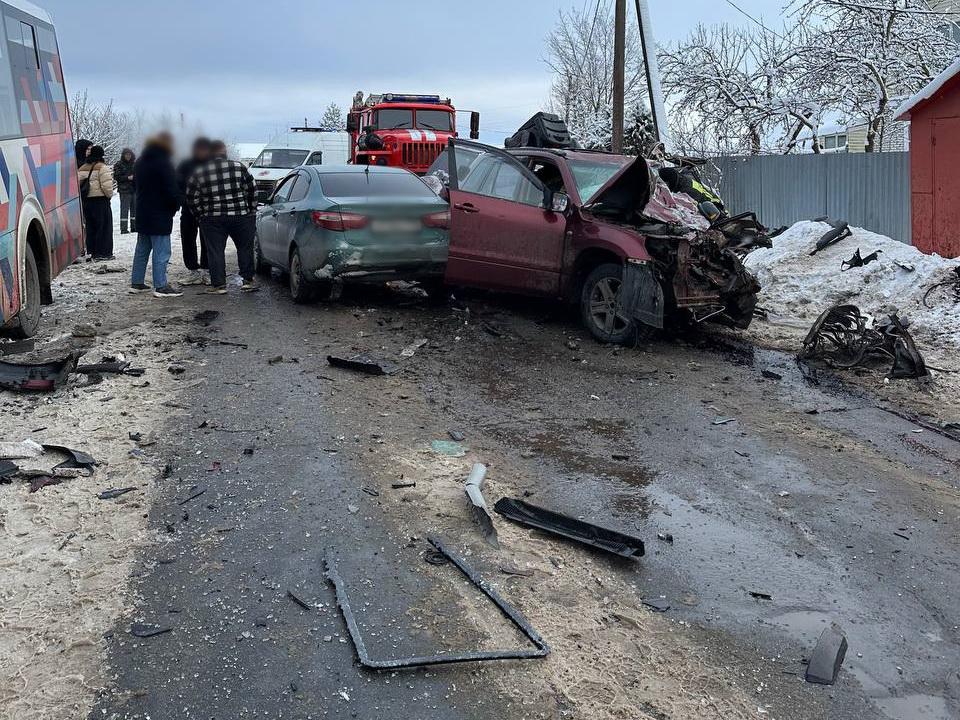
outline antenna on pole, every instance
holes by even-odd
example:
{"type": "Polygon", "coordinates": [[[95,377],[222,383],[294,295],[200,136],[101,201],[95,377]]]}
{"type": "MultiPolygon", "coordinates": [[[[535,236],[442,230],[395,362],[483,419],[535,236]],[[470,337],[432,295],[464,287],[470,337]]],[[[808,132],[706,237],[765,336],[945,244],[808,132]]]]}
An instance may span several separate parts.
{"type": "Polygon", "coordinates": [[[672,144],[669,129],[660,77],[659,65],[653,33],[653,27],[649,10],[648,0],[636,0],[636,7],[639,26],[648,87],[648,94],[656,139],[663,147],[668,153],[672,144]]]}

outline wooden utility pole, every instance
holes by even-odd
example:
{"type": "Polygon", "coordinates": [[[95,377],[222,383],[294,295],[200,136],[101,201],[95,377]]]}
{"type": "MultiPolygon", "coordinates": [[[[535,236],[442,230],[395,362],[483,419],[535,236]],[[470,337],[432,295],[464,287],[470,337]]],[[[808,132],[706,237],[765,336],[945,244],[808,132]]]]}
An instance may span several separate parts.
{"type": "Polygon", "coordinates": [[[613,106],[612,113],[613,121],[612,144],[612,152],[618,154],[623,152],[624,134],[625,91],[626,13],[626,0],[616,0],[613,93],[613,106]]]}

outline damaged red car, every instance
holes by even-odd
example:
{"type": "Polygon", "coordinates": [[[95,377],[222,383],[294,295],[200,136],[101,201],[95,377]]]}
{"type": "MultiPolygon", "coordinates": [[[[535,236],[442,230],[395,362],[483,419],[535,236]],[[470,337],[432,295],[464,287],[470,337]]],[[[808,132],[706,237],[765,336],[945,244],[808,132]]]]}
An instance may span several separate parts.
{"type": "Polygon", "coordinates": [[[447,284],[563,299],[578,304],[583,323],[597,340],[608,343],[629,343],[677,321],[714,322],[745,330],[752,321],[760,285],[741,260],[748,249],[764,244],[766,230],[750,215],[709,221],[715,210],[708,202],[706,208],[683,192],[672,192],[660,173],[663,167],[645,159],[592,151],[532,148],[499,149],[469,141],[451,140],[441,169],[451,207],[450,251],[446,277],[447,284]]]}

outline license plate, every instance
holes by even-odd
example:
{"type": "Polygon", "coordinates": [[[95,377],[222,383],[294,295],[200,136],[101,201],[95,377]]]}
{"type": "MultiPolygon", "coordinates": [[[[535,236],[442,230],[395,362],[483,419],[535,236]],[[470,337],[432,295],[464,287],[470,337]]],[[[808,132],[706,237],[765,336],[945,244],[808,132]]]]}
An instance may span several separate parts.
{"type": "Polygon", "coordinates": [[[392,234],[396,235],[405,234],[410,234],[418,232],[421,227],[420,221],[416,219],[375,219],[371,221],[371,231],[378,234],[392,234]]]}

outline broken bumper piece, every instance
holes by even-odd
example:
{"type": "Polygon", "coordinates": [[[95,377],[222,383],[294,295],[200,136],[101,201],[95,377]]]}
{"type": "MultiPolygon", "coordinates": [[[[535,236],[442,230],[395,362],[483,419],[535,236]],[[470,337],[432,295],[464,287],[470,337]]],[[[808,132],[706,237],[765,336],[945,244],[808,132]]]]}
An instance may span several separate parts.
{"type": "Polygon", "coordinates": [[[645,555],[645,547],[642,540],[528,504],[519,500],[503,498],[495,506],[495,510],[504,517],[517,523],[569,539],[621,557],[636,559],[645,555]]]}
{"type": "Polygon", "coordinates": [[[326,562],[326,577],[335,589],[337,600],[356,650],[361,665],[367,669],[386,670],[475,662],[534,659],[545,658],[550,652],[550,648],[529,622],[459,556],[452,551],[438,538],[430,537],[429,541],[440,555],[444,556],[459,569],[461,573],[492,601],[496,606],[534,645],[534,649],[520,650],[465,652],[452,652],[428,656],[421,656],[392,660],[372,660],[368,653],[355,616],[349,602],[345,584],[338,573],[332,554],[328,552],[326,562]]]}

